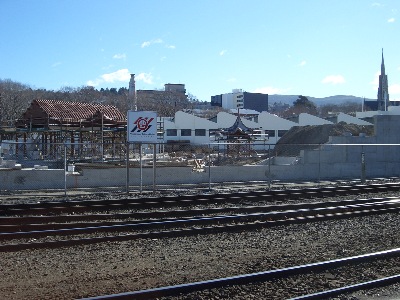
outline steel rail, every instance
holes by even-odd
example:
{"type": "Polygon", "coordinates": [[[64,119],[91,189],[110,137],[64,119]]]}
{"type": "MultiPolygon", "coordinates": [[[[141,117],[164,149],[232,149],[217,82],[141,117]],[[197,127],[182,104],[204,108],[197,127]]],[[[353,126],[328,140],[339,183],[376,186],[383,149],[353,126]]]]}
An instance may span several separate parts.
{"type": "Polygon", "coordinates": [[[360,283],[339,288],[324,291],[292,298],[289,300],[301,300],[308,299],[306,300],[317,299],[326,299],[326,298],[340,295],[351,292],[379,287],[387,286],[395,283],[400,282],[400,274],[396,275],[369,281],[360,283]]]}
{"type": "MultiPolygon", "coordinates": [[[[303,214],[297,215],[293,210],[291,218],[287,216],[280,219],[274,220],[270,217],[266,217],[265,221],[256,220],[251,223],[238,223],[214,226],[194,227],[189,227],[177,229],[130,234],[126,234],[109,236],[84,238],[76,239],[43,241],[14,244],[0,244],[0,252],[18,251],[27,249],[60,247],[80,245],[114,241],[125,241],[143,238],[163,238],[185,236],[189,235],[204,234],[250,230],[281,225],[296,224],[326,220],[347,218],[353,215],[357,216],[398,212],[400,208],[398,207],[393,208],[371,209],[365,209],[365,207],[352,212],[341,212],[339,211],[328,213],[324,215],[317,211],[315,215],[304,215],[304,211],[300,212],[303,214]]],[[[38,236],[49,236],[55,232],[49,231],[41,231],[37,232],[27,232],[5,233],[0,235],[4,240],[8,235],[8,238],[18,238],[38,236]]],[[[158,226],[169,226],[173,228],[177,226],[175,222],[156,222],[153,224],[144,224],[139,226],[143,226],[158,226]]],[[[209,222],[222,222],[222,217],[218,219],[204,218],[204,220],[195,220],[192,222],[202,222],[206,224],[209,222]]],[[[100,228],[89,228],[89,230],[96,231],[100,231],[100,228]]],[[[58,235],[69,231],[67,230],[60,230],[58,235]]],[[[236,216],[227,216],[232,219],[236,216]]],[[[117,227],[111,231],[117,231],[117,227]]],[[[104,228],[107,232],[110,228],[104,228]]],[[[225,217],[225,222],[229,219],[225,217]]],[[[185,223],[181,219],[180,223],[185,223]]]]}
{"type": "MultiPolygon", "coordinates": [[[[236,207],[238,206],[226,207],[200,208],[185,210],[173,210],[143,211],[128,213],[106,214],[64,215],[42,216],[0,217],[0,232],[19,231],[26,231],[41,228],[40,224],[46,224],[45,227],[49,229],[54,229],[64,227],[90,226],[89,222],[94,221],[122,219],[133,219],[140,220],[145,218],[150,219],[164,218],[169,219],[180,217],[192,217],[196,215],[206,216],[207,215],[218,215],[240,211],[241,214],[245,213],[262,212],[282,211],[306,209],[312,209],[344,205],[349,205],[381,203],[392,203],[396,201],[400,201],[400,198],[394,197],[386,197],[384,198],[358,199],[320,202],[283,204],[276,205],[248,206],[236,207]],[[65,222],[70,225],[59,223],[61,222],[65,222]],[[80,225],[79,221],[85,222],[80,225]]],[[[104,225],[110,225],[120,223],[118,222],[109,221],[101,223],[104,225]]],[[[99,222],[93,222],[93,225],[99,225],[99,222]]]]}
{"type": "Polygon", "coordinates": [[[349,194],[356,194],[366,192],[379,191],[389,191],[400,190],[400,183],[381,183],[383,184],[361,185],[355,185],[332,187],[309,188],[297,189],[275,190],[255,191],[213,194],[200,194],[173,196],[152,197],[129,199],[84,200],[64,201],[54,201],[35,203],[11,204],[0,204],[0,215],[18,214],[19,215],[27,214],[34,215],[48,213],[52,212],[97,210],[129,208],[148,208],[172,206],[187,206],[195,204],[223,203],[232,202],[234,203],[253,200],[262,201],[280,200],[289,198],[296,199],[349,194]]]}
{"type": "MultiPolygon", "coordinates": [[[[301,214],[304,216],[312,216],[316,214],[322,214],[335,213],[343,211],[354,211],[362,207],[371,207],[372,205],[386,208],[400,206],[400,199],[394,198],[383,198],[381,199],[364,199],[351,201],[333,202],[328,203],[321,202],[309,204],[287,205],[278,206],[246,207],[240,207],[226,208],[218,210],[203,210],[199,211],[195,210],[185,211],[160,212],[161,215],[168,218],[153,220],[138,220],[130,221],[86,222],[76,223],[77,222],[43,224],[43,223],[15,225],[0,225],[0,236],[7,238],[6,233],[10,233],[9,237],[11,237],[13,232],[17,232],[19,236],[42,231],[44,236],[49,235],[57,235],[57,231],[66,230],[59,233],[63,235],[81,231],[87,233],[95,231],[120,231],[133,226],[146,226],[143,224],[163,224],[162,222],[168,223],[169,227],[174,226],[174,222],[179,223],[184,221],[191,222],[190,226],[199,225],[205,221],[211,223],[214,219],[218,219],[218,222],[227,222],[223,219],[228,219],[228,223],[235,218],[244,221],[249,218],[253,219],[256,217],[262,220],[267,218],[271,220],[276,220],[283,217],[288,218],[301,214]],[[233,212],[240,211],[240,214],[228,215],[215,215],[215,213],[233,212]],[[195,217],[195,213],[202,216],[200,217],[195,217]],[[178,216],[181,220],[173,219],[178,216]],[[215,216],[206,216],[207,214],[215,216]],[[69,233],[67,229],[71,230],[69,233]]],[[[144,215],[156,216],[149,212],[144,215]]],[[[52,221],[57,220],[57,217],[52,217],[52,221]]],[[[130,214],[136,217],[141,214],[130,214]]],[[[91,220],[93,216],[89,216],[91,220]]]]}
{"type": "Polygon", "coordinates": [[[80,300],[128,299],[140,300],[143,299],[154,299],[162,297],[170,297],[208,289],[219,288],[231,285],[241,285],[267,281],[278,278],[285,278],[290,276],[310,273],[315,271],[319,272],[351,264],[366,263],[378,259],[382,259],[400,256],[400,248],[389,250],[355,256],[320,262],[296,266],[280,269],[261,272],[203,281],[177,285],[161,287],[150,289],[107,295],[84,298],[80,300]]]}
{"type": "MultiPolygon", "coordinates": [[[[277,212],[255,213],[228,215],[223,215],[208,217],[191,217],[179,219],[168,219],[124,222],[114,222],[114,224],[83,223],[77,224],[57,224],[62,228],[52,229],[41,229],[37,225],[36,230],[26,231],[21,231],[21,228],[16,227],[16,231],[0,232],[0,236],[3,240],[12,239],[38,237],[60,235],[65,235],[88,234],[96,232],[102,232],[136,230],[149,230],[182,227],[189,227],[216,224],[225,224],[235,222],[248,222],[263,221],[267,220],[274,221],[293,218],[310,217],[318,215],[322,216],[333,214],[356,212],[362,209],[367,209],[385,210],[389,208],[395,208],[399,206],[399,203],[382,201],[383,202],[376,202],[360,204],[332,206],[330,207],[303,208],[295,210],[286,210],[277,212]]],[[[48,226],[55,226],[51,224],[48,226]]]]}

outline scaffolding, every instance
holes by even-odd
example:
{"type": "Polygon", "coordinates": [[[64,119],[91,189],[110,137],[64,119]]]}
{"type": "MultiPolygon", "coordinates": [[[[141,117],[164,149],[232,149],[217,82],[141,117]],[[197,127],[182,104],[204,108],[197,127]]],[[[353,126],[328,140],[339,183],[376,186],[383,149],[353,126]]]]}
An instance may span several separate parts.
{"type": "Polygon", "coordinates": [[[48,100],[34,100],[22,117],[15,122],[15,127],[2,128],[0,132],[2,142],[13,143],[15,148],[12,153],[15,158],[54,160],[64,157],[64,146],[67,150],[66,157],[74,161],[116,159],[123,159],[126,155],[126,118],[116,107],[106,105],[48,100]]]}

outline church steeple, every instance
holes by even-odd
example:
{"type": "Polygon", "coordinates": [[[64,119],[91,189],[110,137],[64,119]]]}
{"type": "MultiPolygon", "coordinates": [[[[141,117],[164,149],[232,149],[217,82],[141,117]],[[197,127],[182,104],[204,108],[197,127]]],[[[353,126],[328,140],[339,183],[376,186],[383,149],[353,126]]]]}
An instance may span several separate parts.
{"type": "Polygon", "coordinates": [[[379,84],[377,98],[378,106],[378,110],[383,111],[387,111],[388,109],[389,103],[388,82],[387,76],[385,73],[385,68],[383,52],[383,47],[382,50],[382,56],[381,69],[381,73],[379,76],[379,84]]]}

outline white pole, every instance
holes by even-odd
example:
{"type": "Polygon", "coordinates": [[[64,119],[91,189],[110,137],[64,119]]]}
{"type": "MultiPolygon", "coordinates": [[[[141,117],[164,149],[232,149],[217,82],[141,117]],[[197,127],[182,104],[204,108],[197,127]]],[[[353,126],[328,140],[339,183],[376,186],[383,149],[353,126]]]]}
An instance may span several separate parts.
{"type": "Polygon", "coordinates": [[[143,176],[142,159],[142,143],[139,143],[139,147],[140,167],[140,193],[142,193],[143,181],[143,176]]]}
{"type": "Polygon", "coordinates": [[[67,197],[67,152],[66,154],[67,148],[65,143],[64,146],[64,196],[67,197]]]}

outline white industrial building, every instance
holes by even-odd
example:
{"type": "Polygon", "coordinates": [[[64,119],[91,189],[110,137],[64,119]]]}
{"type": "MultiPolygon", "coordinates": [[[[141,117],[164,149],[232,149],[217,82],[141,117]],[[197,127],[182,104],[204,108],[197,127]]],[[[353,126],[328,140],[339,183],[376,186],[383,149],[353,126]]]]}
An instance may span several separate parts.
{"type": "Polygon", "coordinates": [[[233,92],[232,93],[222,94],[222,107],[226,108],[227,109],[244,108],[244,98],[243,91],[240,89],[235,89],[231,91],[233,92]]]}
{"type": "Polygon", "coordinates": [[[204,118],[198,117],[194,115],[180,111],[178,111],[173,118],[162,118],[163,126],[162,124],[164,135],[164,142],[168,143],[175,142],[179,142],[197,144],[206,144],[210,143],[210,136],[214,131],[218,129],[218,125],[214,122],[204,118]]]}
{"type": "Polygon", "coordinates": [[[298,119],[298,124],[299,126],[316,125],[333,124],[333,123],[329,121],[322,118],[316,117],[318,116],[311,115],[307,113],[300,113],[298,119]]]}
{"type": "MultiPolygon", "coordinates": [[[[175,117],[161,118],[163,137],[163,141],[167,143],[179,143],[206,144],[218,142],[218,138],[215,134],[218,130],[222,130],[231,127],[237,119],[237,115],[232,114],[225,112],[219,112],[213,121],[193,115],[189,113],[179,111],[175,113],[175,117]]],[[[341,113],[337,116],[336,122],[332,122],[306,113],[299,114],[298,122],[291,121],[266,112],[262,112],[255,118],[252,114],[251,120],[247,119],[245,115],[240,115],[241,120],[244,125],[254,131],[254,139],[256,144],[275,145],[284,134],[294,126],[320,125],[337,123],[342,121],[349,124],[366,125],[373,125],[373,124],[345,114],[341,113]]]]}
{"type": "Polygon", "coordinates": [[[268,139],[267,143],[272,145],[276,144],[281,137],[290,129],[294,126],[298,126],[299,124],[279,117],[273,114],[267,112],[263,112],[259,114],[258,121],[259,129],[263,131],[267,135],[268,139]]]}
{"type": "MultiPolygon", "coordinates": [[[[238,116],[224,112],[219,112],[217,115],[217,125],[219,129],[223,129],[231,127],[235,122],[238,116]]],[[[258,123],[247,119],[243,116],[241,118],[243,124],[247,127],[253,129],[258,129],[259,127],[258,123]]]]}

